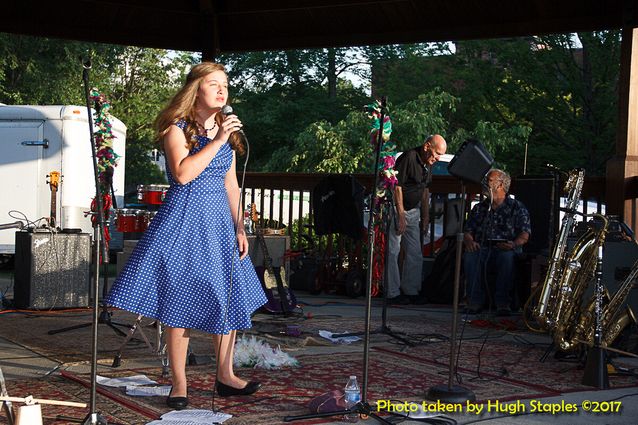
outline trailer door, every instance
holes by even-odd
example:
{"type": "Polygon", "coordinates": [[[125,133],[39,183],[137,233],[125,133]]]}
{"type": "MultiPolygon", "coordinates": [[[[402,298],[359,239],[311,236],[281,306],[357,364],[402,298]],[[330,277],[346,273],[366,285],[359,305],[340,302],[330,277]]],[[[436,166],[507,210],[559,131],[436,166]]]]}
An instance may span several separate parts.
{"type": "MultiPolygon", "coordinates": [[[[41,210],[40,200],[38,195],[45,184],[44,175],[41,169],[41,165],[43,154],[43,129],[44,121],[0,121],[0,223],[16,222],[16,218],[24,218],[23,213],[28,220],[34,221],[40,218],[41,210]],[[11,213],[15,218],[9,217],[9,212],[14,210],[20,213],[11,213]]],[[[0,234],[0,254],[14,254],[15,230],[2,230],[0,234]]]]}

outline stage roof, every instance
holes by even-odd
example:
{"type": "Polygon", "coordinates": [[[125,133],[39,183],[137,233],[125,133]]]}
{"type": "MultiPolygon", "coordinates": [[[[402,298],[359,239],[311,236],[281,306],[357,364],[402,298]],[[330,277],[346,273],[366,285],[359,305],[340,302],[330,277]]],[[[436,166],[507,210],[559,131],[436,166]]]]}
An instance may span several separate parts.
{"type": "Polygon", "coordinates": [[[303,0],[289,1],[238,0],[234,1],[204,0],[65,0],[44,2],[28,0],[4,2],[0,16],[0,31],[38,36],[202,52],[209,57],[211,53],[377,44],[384,44],[508,37],[551,33],[586,31],[638,26],[637,0],[393,0],[384,1],[362,0],[303,0]]]}

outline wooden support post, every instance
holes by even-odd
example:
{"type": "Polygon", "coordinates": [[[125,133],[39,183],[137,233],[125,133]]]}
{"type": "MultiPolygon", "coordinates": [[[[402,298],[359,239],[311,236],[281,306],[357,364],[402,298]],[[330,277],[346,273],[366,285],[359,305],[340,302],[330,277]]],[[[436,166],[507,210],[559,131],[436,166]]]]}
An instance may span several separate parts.
{"type": "Polygon", "coordinates": [[[619,83],[619,116],[615,156],[607,161],[606,170],[606,209],[607,214],[619,215],[634,231],[638,230],[638,220],[635,196],[627,190],[632,179],[638,176],[638,28],[626,28],[622,30],[621,65],[619,83]]]}

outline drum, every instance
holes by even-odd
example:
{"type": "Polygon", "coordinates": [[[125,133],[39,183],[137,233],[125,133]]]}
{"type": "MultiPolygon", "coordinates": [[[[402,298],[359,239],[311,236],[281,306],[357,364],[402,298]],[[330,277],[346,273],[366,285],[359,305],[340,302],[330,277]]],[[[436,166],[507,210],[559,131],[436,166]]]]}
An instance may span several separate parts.
{"type": "Polygon", "coordinates": [[[138,232],[138,213],[143,210],[131,209],[117,209],[115,222],[117,231],[122,232],[138,232]]]}
{"type": "Polygon", "coordinates": [[[137,228],[140,229],[136,231],[142,232],[146,231],[151,221],[155,215],[156,215],[157,211],[152,211],[140,210],[137,216],[137,228]]]}
{"type": "Polygon", "coordinates": [[[169,187],[168,185],[138,185],[137,191],[138,193],[138,200],[148,205],[158,205],[162,204],[166,193],[169,187]]]}

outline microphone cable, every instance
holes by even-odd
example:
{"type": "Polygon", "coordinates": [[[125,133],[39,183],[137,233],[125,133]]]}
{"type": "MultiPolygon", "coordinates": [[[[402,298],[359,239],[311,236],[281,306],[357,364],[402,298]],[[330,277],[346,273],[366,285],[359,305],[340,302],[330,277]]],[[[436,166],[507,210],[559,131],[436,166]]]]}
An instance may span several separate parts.
{"type": "MultiPolygon", "coordinates": [[[[228,319],[228,314],[233,287],[233,278],[235,263],[235,252],[238,256],[238,262],[241,261],[240,258],[237,240],[237,233],[242,215],[241,203],[244,189],[246,169],[250,154],[250,148],[248,140],[244,132],[240,128],[240,131],[246,146],[246,153],[242,170],[241,182],[237,207],[237,215],[234,224],[234,233],[235,239],[231,256],[231,263],[229,283],[228,294],[222,324],[222,332],[219,337],[218,348],[216,356],[215,381],[212,393],[212,397],[211,410],[216,414],[215,406],[215,402],[218,380],[221,348],[228,319]]],[[[226,116],[233,114],[231,105],[225,105],[220,112],[226,116]]],[[[233,365],[234,359],[230,358],[231,365],[233,365]]]]}

